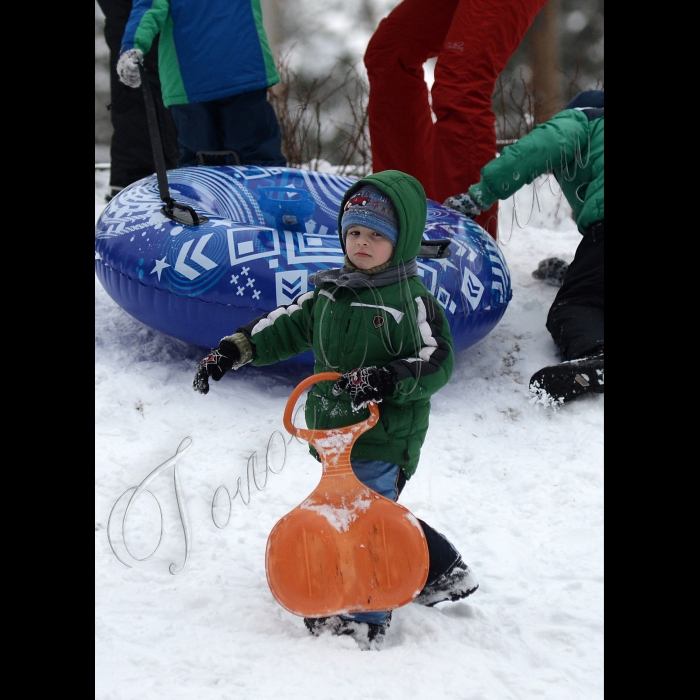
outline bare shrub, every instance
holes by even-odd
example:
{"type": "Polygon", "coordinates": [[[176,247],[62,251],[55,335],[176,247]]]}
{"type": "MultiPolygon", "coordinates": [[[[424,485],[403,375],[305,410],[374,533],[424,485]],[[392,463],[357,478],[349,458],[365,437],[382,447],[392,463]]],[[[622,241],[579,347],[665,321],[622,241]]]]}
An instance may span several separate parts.
{"type": "MultiPolygon", "coordinates": [[[[496,118],[497,143],[500,151],[504,146],[514,142],[531,131],[539,123],[544,120],[538,113],[538,106],[544,102],[540,97],[532,83],[521,69],[517,78],[500,76],[497,82],[493,97],[493,105],[496,118]]],[[[564,99],[558,108],[563,109],[569,100],[584,89],[579,84],[580,61],[575,67],[573,75],[562,73],[567,82],[567,87],[564,93],[564,99]]],[[[603,80],[598,80],[595,89],[605,89],[603,80]]]]}
{"type": "Polygon", "coordinates": [[[534,118],[537,94],[534,89],[521,71],[517,78],[506,78],[499,76],[492,100],[496,119],[497,146],[500,148],[513,142],[525,135],[534,128],[534,118]]]}
{"type": "MultiPolygon", "coordinates": [[[[354,177],[364,177],[372,172],[372,160],[367,115],[369,88],[365,77],[357,70],[357,65],[340,59],[325,77],[309,77],[298,73],[290,68],[288,54],[277,62],[281,82],[270,91],[270,100],[277,114],[282,134],[282,149],[290,167],[317,170],[331,163],[335,172],[354,177]]],[[[538,94],[522,70],[517,78],[499,77],[493,96],[493,106],[496,117],[497,146],[499,150],[530,132],[537,123],[538,94]]],[[[577,84],[578,66],[572,76],[567,75],[568,89],[567,101],[582,89],[577,84]]],[[[600,80],[597,89],[604,89],[600,80]]]]}
{"type": "Polygon", "coordinates": [[[368,85],[358,71],[356,66],[340,59],[329,74],[322,78],[302,76],[290,68],[288,55],[277,62],[281,81],[271,92],[270,100],[277,114],[282,134],[282,150],[288,161],[290,167],[309,167],[317,170],[324,161],[333,164],[338,174],[361,177],[371,173],[371,154],[367,121],[368,85]]]}

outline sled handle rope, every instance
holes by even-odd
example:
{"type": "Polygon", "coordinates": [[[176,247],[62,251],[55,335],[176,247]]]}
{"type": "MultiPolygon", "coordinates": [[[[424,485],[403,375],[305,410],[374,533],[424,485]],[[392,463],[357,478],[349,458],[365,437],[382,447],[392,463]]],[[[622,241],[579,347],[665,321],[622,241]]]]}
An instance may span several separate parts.
{"type": "Polygon", "coordinates": [[[343,375],[335,372],[323,372],[311,376],[302,381],[294,390],[287,401],[283,417],[284,428],[291,434],[313,445],[320,454],[324,467],[324,474],[335,474],[352,473],[350,454],[354,443],[359,436],[373,427],[379,419],[379,410],[376,403],[372,402],[368,403],[370,415],[365,421],[341,428],[323,430],[298,428],[292,424],[292,415],[297,401],[305,389],[321,381],[335,381],[343,375]]]}
{"type": "Polygon", "coordinates": [[[165,206],[161,208],[162,213],[175,222],[185,225],[197,226],[209,221],[208,217],[198,214],[191,206],[175,201],[170,194],[167,177],[165,158],[160,132],[154,98],[152,93],[150,84],[146,76],[146,70],[141,62],[139,65],[139,71],[145,103],[147,120],[158,184],[159,194],[165,206]]]}

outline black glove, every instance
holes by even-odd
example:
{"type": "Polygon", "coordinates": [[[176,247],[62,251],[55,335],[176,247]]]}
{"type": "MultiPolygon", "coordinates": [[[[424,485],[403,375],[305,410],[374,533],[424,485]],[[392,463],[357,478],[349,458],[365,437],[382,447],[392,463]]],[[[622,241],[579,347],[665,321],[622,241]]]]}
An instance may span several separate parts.
{"type": "Polygon", "coordinates": [[[217,348],[212,350],[209,355],[200,361],[192,384],[193,389],[203,394],[207,394],[209,390],[209,377],[217,381],[239,361],[241,357],[238,347],[234,342],[226,340],[222,340],[217,348]]]}
{"type": "Polygon", "coordinates": [[[457,211],[472,219],[474,219],[480,215],[482,211],[473,199],[468,193],[463,193],[449,198],[445,200],[444,205],[457,211]]]}
{"type": "Polygon", "coordinates": [[[332,391],[335,397],[346,391],[350,394],[352,406],[356,410],[366,407],[368,402],[379,402],[393,394],[396,381],[393,371],[386,367],[379,368],[375,366],[354,369],[344,374],[338,379],[333,387],[332,391]]]}

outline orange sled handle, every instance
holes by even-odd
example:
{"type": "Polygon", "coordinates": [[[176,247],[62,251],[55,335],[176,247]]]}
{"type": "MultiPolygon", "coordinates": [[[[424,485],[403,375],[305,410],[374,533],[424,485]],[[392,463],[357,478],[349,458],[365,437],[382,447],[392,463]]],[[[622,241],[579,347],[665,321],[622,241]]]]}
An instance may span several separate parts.
{"type": "Polygon", "coordinates": [[[372,428],[377,422],[379,418],[379,410],[375,402],[368,403],[370,415],[365,421],[342,428],[337,428],[326,430],[297,428],[292,422],[292,415],[297,401],[305,389],[321,381],[334,381],[341,377],[341,374],[334,372],[323,372],[312,375],[304,380],[294,389],[287,402],[283,417],[283,423],[286,430],[293,435],[310,443],[319,450],[319,443],[339,434],[353,432],[354,438],[349,445],[351,447],[357,437],[372,428]]]}

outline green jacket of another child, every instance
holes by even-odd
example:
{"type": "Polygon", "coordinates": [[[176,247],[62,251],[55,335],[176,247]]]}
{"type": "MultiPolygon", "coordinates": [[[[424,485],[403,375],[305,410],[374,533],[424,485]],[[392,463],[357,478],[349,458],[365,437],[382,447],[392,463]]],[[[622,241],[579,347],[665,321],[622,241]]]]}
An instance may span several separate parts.
{"type": "Polygon", "coordinates": [[[507,199],[522,187],[546,172],[553,172],[573,212],[579,231],[584,235],[591,225],[604,219],[604,109],[564,109],[546,122],[538,125],[531,132],[503,150],[501,156],[488,163],[481,171],[481,181],[469,189],[470,196],[483,211],[489,209],[497,199],[507,199]]]}

